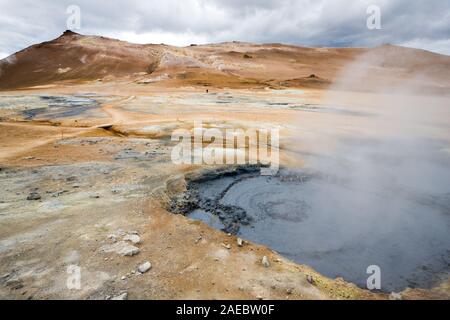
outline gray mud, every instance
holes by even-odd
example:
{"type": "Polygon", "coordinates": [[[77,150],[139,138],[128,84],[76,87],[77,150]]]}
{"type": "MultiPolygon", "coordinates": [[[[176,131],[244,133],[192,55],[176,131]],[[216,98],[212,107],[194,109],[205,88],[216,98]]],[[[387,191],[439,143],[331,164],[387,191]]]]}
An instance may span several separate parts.
{"type": "Polygon", "coordinates": [[[81,115],[92,109],[98,109],[99,105],[96,100],[93,99],[86,95],[80,95],[78,96],[40,96],[40,99],[47,103],[46,107],[35,108],[24,110],[23,115],[25,119],[29,120],[37,118],[44,118],[51,119],[72,117],[81,115]]]}
{"type": "Polygon", "coordinates": [[[171,210],[176,213],[185,214],[194,219],[203,221],[213,227],[268,246],[283,255],[299,263],[309,265],[330,278],[341,277],[362,287],[366,287],[366,281],[369,276],[366,272],[368,265],[378,265],[381,269],[382,291],[396,291],[411,287],[428,288],[448,277],[450,259],[449,250],[450,246],[449,223],[450,194],[437,194],[427,197],[411,197],[407,194],[394,194],[390,190],[371,192],[355,189],[343,179],[327,175],[303,171],[296,172],[283,170],[276,176],[260,176],[258,168],[248,167],[228,171],[214,172],[188,182],[187,192],[174,199],[171,210]],[[381,204],[373,208],[368,205],[375,202],[381,204]]]}

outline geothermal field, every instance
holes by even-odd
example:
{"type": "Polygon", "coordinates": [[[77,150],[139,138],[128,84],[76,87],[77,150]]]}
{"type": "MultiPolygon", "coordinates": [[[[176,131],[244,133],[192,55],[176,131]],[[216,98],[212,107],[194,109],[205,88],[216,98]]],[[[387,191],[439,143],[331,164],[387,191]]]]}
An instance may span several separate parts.
{"type": "Polygon", "coordinates": [[[290,45],[234,42],[178,47],[161,44],[138,45],[99,36],[89,36],[67,31],[55,40],[33,45],[0,61],[0,299],[450,299],[450,56],[388,44],[371,48],[309,48],[290,45]],[[372,283],[374,272],[382,278],[372,283]],[[213,154],[216,161],[208,161],[207,154],[213,154]],[[252,131],[260,138],[245,136],[252,131]],[[207,146],[214,143],[214,154],[207,146]]]}

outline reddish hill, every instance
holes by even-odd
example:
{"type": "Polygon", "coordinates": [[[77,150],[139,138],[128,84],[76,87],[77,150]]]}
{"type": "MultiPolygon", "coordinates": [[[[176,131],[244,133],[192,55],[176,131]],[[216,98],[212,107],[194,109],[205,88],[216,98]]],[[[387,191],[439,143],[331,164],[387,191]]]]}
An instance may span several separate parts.
{"type": "Polygon", "coordinates": [[[169,86],[189,85],[227,87],[295,87],[326,88],[339,76],[340,80],[344,78],[351,88],[365,90],[371,87],[373,82],[389,85],[413,78],[417,79],[417,86],[433,91],[447,91],[450,86],[450,57],[422,50],[386,45],[370,49],[362,48],[308,48],[290,45],[274,44],[255,44],[239,42],[230,42],[207,45],[192,45],[184,48],[165,45],[142,45],[96,36],[85,36],[67,30],[57,39],[32,46],[0,61],[0,89],[14,89],[66,81],[76,82],[100,79],[107,81],[118,79],[124,79],[141,84],[150,84],[161,82],[169,86]]]}
{"type": "Polygon", "coordinates": [[[0,88],[4,89],[33,86],[64,80],[92,80],[108,76],[119,77],[138,72],[147,72],[158,59],[158,51],[149,46],[138,45],[101,37],[85,36],[69,31],[67,31],[57,39],[32,46],[20,51],[9,57],[0,61],[0,88]]]}

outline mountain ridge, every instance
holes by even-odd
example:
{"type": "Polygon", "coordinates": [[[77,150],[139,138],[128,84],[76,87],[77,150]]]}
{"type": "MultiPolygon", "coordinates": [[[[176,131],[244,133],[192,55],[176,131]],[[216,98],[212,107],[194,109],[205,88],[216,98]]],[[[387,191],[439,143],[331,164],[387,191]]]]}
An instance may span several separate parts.
{"type": "Polygon", "coordinates": [[[450,85],[450,78],[445,74],[450,74],[450,57],[423,50],[386,44],[372,48],[332,48],[320,47],[316,48],[277,43],[267,44],[257,44],[237,41],[179,47],[162,44],[136,44],[96,35],[84,35],[66,29],[58,38],[27,47],[0,61],[0,90],[17,89],[56,83],[75,83],[87,81],[113,81],[119,79],[139,83],[156,83],[162,79],[170,85],[178,86],[183,85],[229,87],[282,87],[287,86],[321,88],[327,88],[341,72],[343,68],[362,56],[371,58],[374,77],[403,76],[419,71],[445,86],[450,85]]]}

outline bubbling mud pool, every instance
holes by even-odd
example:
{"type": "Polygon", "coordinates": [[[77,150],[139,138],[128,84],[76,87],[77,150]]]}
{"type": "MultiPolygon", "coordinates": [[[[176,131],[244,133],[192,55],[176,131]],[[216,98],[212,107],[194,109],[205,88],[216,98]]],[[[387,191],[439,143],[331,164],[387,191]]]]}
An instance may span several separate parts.
{"type": "Polygon", "coordinates": [[[407,287],[428,288],[447,278],[450,263],[449,250],[450,238],[449,231],[448,196],[422,199],[409,199],[407,195],[400,195],[382,191],[370,192],[355,189],[347,185],[345,180],[310,172],[282,170],[277,176],[261,176],[257,168],[249,167],[227,171],[211,173],[188,182],[188,191],[175,199],[171,208],[173,212],[186,214],[193,219],[200,220],[215,228],[236,234],[245,239],[268,246],[282,255],[298,263],[309,265],[319,272],[331,278],[341,277],[362,287],[366,287],[366,280],[371,275],[366,273],[368,266],[377,265],[381,270],[381,290],[386,292],[402,290],[407,287]],[[367,205],[375,202],[381,203],[375,209],[367,205]]]}

